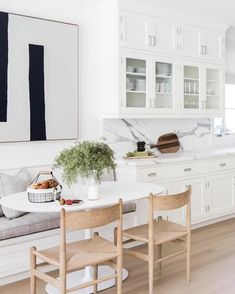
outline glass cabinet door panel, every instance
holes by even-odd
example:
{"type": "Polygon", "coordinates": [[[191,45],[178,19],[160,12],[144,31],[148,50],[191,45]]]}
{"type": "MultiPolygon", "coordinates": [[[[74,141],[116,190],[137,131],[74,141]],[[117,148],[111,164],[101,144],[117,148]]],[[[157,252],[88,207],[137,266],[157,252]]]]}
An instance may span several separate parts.
{"type": "Polygon", "coordinates": [[[200,80],[199,67],[195,66],[184,65],[184,109],[199,109],[200,105],[199,106],[200,90],[200,80]]]}
{"type": "Polygon", "coordinates": [[[155,62],[155,94],[154,105],[151,106],[154,108],[163,108],[168,109],[173,107],[173,65],[169,63],[161,62],[155,62]]]}
{"type": "Polygon", "coordinates": [[[221,89],[220,80],[220,70],[218,69],[213,69],[207,68],[206,71],[206,106],[205,104],[206,109],[219,109],[220,107],[220,98],[221,100],[220,93],[220,87],[221,89]]]}
{"type": "Polygon", "coordinates": [[[126,61],[126,107],[129,108],[145,108],[146,106],[146,61],[144,60],[135,59],[131,58],[127,58],[126,61]]]}

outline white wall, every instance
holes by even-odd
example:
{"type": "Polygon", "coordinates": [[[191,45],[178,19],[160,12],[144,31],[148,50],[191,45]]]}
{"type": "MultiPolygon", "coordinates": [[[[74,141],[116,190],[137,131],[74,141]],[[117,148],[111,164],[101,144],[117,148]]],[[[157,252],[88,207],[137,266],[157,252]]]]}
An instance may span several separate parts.
{"type": "MultiPolygon", "coordinates": [[[[79,125],[80,139],[95,139],[100,136],[101,128],[100,112],[98,76],[98,36],[97,32],[98,22],[98,0],[19,0],[0,0],[0,11],[10,12],[72,23],[79,25],[79,79],[79,100],[80,106],[79,125]]],[[[71,144],[71,142],[31,142],[27,143],[5,143],[0,144],[0,168],[11,166],[46,164],[51,163],[59,150],[71,144]]]]}
{"type": "Polygon", "coordinates": [[[235,28],[233,27],[234,28],[229,28],[226,35],[226,71],[227,73],[235,75],[235,28]]]}

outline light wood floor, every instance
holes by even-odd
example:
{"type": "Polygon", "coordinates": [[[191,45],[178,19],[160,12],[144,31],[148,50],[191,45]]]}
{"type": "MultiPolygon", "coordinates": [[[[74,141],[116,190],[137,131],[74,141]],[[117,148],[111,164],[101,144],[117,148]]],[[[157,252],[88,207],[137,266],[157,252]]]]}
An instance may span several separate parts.
{"type": "MultiPolygon", "coordinates": [[[[231,219],[217,224],[193,231],[192,238],[192,280],[189,286],[185,284],[185,260],[181,257],[164,264],[161,277],[158,276],[157,265],[155,271],[155,293],[160,294],[231,294],[235,293],[235,219],[231,219]]],[[[147,264],[139,260],[129,257],[125,257],[124,262],[125,266],[129,271],[129,278],[123,284],[123,294],[148,294],[148,283],[147,264]]],[[[0,294],[29,294],[29,280],[25,280],[6,286],[0,287],[0,294]]],[[[38,281],[38,294],[44,294],[44,283],[38,281]]],[[[111,288],[102,292],[102,294],[112,294],[116,293],[115,289],[111,288]]]]}

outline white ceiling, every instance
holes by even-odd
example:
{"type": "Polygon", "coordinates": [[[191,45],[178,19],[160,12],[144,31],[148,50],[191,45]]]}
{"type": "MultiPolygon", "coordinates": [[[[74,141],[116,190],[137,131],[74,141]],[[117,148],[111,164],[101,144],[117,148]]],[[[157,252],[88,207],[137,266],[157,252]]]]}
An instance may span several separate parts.
{"type": "Polygon", "coordinates": [[[160,7],[173,10],[182,13],[205,19],[222,23],[227,24],[231,26],[235,26],[235,0],[177,0],[139,0],[142,2],[148,3],[155,4],[160,7]]]}

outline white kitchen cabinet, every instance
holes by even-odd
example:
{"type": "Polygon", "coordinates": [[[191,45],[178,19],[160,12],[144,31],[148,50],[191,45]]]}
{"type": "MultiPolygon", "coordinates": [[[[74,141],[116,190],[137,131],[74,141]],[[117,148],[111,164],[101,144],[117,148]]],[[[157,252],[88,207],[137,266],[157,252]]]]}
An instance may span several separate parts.
{"type": "Polygon", "coordinates": [[[177,48],[180,56],[184,56],[184,57],[200,59],[206,62],[215,62],[220,63],[224,62],[225,52],[225,48],[224,33],[211,30],[204,29],[195,26],[184,24],[179,27],[177,31],[178,35],[177,42],[177,48]]]}
{"type": "MultiPolygon", "coordinates": [[[[178,163],[154,164],[147,166],[138,166],[134,167],[133,162],[130,167],[126,166],[121,166],[117,172],[119,180],[125,179],[126,180],[142,182],[151,182],[163,185],[166,189],[164,194],[169,194],[181,192],[186,185],[191,185],[192,189],[191,206],[192,224],[197,225],[209,222],[218,221],[218,219],[230,217],[235,214],[235,196],[234,192],[235,178],[235,156],[228,155],[217,158],[198,160],[189,160],[178,163]]],[[[157,214],[183,224],[185,220],[184,209],[180,209],[175,211],[160,212],[157,214]]],[[[146,221],[146,202],[142,202],[140,208],[140,214],[139,223],[146,221]]]]}
{"type": "MultiPolygon", "coordinates": [[[[192,192],[191,197],[191,217],[192,223],[196,223],[205,219],[206,219],[206,207],[207,201],[205,191],[206,176],[203,177],[199,177],[180,180],[167,183],[167,187],[171,187],[171,190],[168,190],[169,193],[173,191],[174,192],[179,193],[185,186],[190,185],[191,185],[192,192]]],[[[179,219],[183,222],[185,218],[185,215],[181,212],[180,218],[178,214],[179,219]]],[[[175,216],[173,214],[173,220],[175,216]]]]}
{"type": "Polygon", "coordinates": [[[121,61],[121,97],[123,97],[121,104],[122,111],[126,113],[158,113],[174,112],[176,105],[175,100],[176,94],[175,89],[176,69],[176,60],[167,58],[156,58],[151,55],[147,56],[143,54],[131,53],[126,52],[122,54],[121,61]]]}
{"type": "Polygon", "coordinates": [[[200,47],[202,57],[208,62],[208,61],[212,61],[223,62],[225,55],[225,45],[224,36],[225,35],[220,32],[215,31],[211,30],[201,30],[200,33],[201,38],[200,47]]]}
{"type": "Polygon", "coordinates": [[[219,173],[214,175],[210,175],[207,182],[206,187],[207,185],[208,204],[206,208],[207,212],[213,217],[224,215],[235,212],[234,190],[234,176],[235,174],[231,172],[227,173],[219,173]]]}
{"type": "Polygon", "coordinates": [[[203,70],[204,81],[203,86],[203,100],[202,105],[204,110],[208,112],[222,112],[223,110],[223,105],[224,89],[223,85],[225,84],[224,77],[224,71],[222,66],[211,65],[207,64],[209,65],[204,65],[203,70]]]}
{"type": "Polygon", "coordinates": [[[158,18],[154,18],[147,15],[134,13],[126,11],[122,11],[120,18],[120,27],[121,33],[120,42],[122,47],[130,49],[134,49],[154,52],[167,53],[171,54],[176,52],[176,23],[166,20],[158,18]]]}
{"type": "Polygon", "coordinates": [[[183,97],[183,101],[179,101],[181,112],[185,113],[189,113],[208,114],[222,114],[223,109],[224,93],[224,67],[220,65],[207,64],[201,63],[191,62],[191,61],[182,59],[179,66],[180,70],[180,77],[177,84],[179,89],[178,90],[181,94],[177,97],[183,97]]]}
{"type": "Polygon", "coordinates": [[[123,12],[122,12],[120,17],[121,41],[121,46],[127,48],[142,50],[151,50],[153,42],[152,29],[151,23],[150,21],[150,17],[146,15],[133,13],[125,11],[123,12]]]}
{"type": "Polygon", "coordinates": [[[153,44],[152,48],[153,52],[157,53],[170,54],[176,54],[178,49],[177,46],[177,23],[171,21],[158,18],[152,18],[152,25],[153,29],[152,33],[153,37],[153,44]]]}
{"type": "Polygon", "coordinates": [[[151,110],[157,113],[171,113],[176,111],[176,80],[177,76],[176,67],[177,67],[176,60],[167,58],[162,58],[154,56],[152,59],[152,63],[153,69],[152,77],[151,98],[152,96],[151,105],[151,110]]]}
{"type": "Polygon", "coordinates": [[[180,103],[181,111],[186,112],[196,112],[198,113],[202,108],[202,82],[203,84],[202,68],[200,64],[193,62],[185,60],[181,60],[180,65],[181,75],[182,79],[180,84],[179,82],[179,88],[180,86],[183,93],[179,96],[183,97],[183,101],[181,102],[180,103]]]}
{"type": "MultiPolygon", "coordinates": [[[[216,78],[213,87],[209,77],[216,66],[223,67],[225,62],[224,57],[224,37],[227,26],[216,23],[209,23],[198,19],[190,18],[157,8],[150,5],[137,3],[131,0],[101,0],[100,19],[100,89],[102,100],[102,110],[104,118],[159,118],[182,117],[213,117],[223,115],[224,78],[216,78]],[[127,65],[131,70],[131,66],[140,73],[127,71],[127,65]],[[215,85],[218,80],[220,84],[216,89],[215,85]],[[162,68],[163,72],[158,73],[158,68],[162,68]]],[[[219,69],[218,75],[223,76],[223,72],[219,69]]]]}
{"type": "Polygon", "coordinates": [[[182,24],[178,30],[179,33],[178,44],[179,51],[181,56],[189,57],[194,58],[201,58],[202,54],[200,46],[200,29],[197,27],[189,25],[184,24],[183,26],[182,24]]]}
{"type": "Polygon", "coordinates": [[[121,58],[121,98],[122,96],[121,104],[121,108],[123,112],[140,112],[142,113],[148,110],[149,105],[150,87],[151,74],[150,65],[151,62],[149,58],[143,54],[132,54],[124,53],[121,58]]]}

